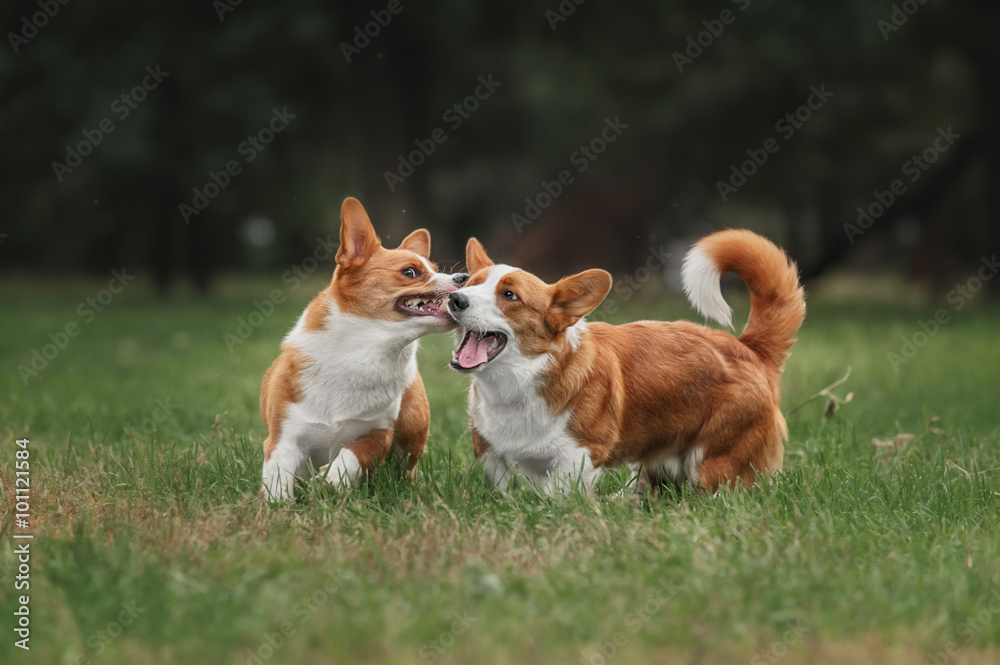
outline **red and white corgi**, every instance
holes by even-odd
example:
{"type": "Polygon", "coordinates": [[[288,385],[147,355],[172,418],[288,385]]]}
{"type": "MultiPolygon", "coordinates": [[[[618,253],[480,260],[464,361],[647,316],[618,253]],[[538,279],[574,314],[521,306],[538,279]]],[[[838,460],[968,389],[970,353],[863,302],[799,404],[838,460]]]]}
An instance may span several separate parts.
{"type": "Polygon", "coordinates": [[[283,351],[264,376],[261,395],[261,412],[269,434],[264,446],[262,494],[269,500],[291,500],[296,477],[308,477],[310,461],[334,486],[347,486],[389,455],[395,438],[395,448],[412,474],[428,436],[429,406],[417,365],[417,340],[426,334],[447,332],[454,325],[443,304],[448,294],[463,284],[469,275],[439,273],[430,259],[430,235],[424,228],[413,232],[395,249],[383,248],[362,205],[355,198],[346,198],[341,209],[340,247],[331,284],[313,299],[282,344],[283,351]]]}
{"type": "Polygon", "coordinates": [[[758,475],[781,469],[787,428],[781,411],[779,378],[785,358],[806,313],[796,267],[776,245],[748,230],[725,230],[701,239],[686,256],[681,277],[689,300],[704,315],[731,328],[732,311],[722,297],[719,280],[729,270],[744,278],[752,298],[748,324],[739,337],[689,322],[636,322],[618,326],[586,322],[583,317],[597,307],[611,288],[611,275],[601,270],[589,270],[549,285],[523,270],[493,263],[475,238],[469,240],[465,255],[471,277],[465,286],[449,296],[448,308],[458,323],[458,346],[451,363],[453,369],[473,374],[469,400],[474,450],[492,484],[506,491],[514,468],[549,492],[579,484],[588,490],[604,469],[622,464],[638,467],[654,482],[673,481],[712,491],[725,484],[752,484],[758,475]]]}

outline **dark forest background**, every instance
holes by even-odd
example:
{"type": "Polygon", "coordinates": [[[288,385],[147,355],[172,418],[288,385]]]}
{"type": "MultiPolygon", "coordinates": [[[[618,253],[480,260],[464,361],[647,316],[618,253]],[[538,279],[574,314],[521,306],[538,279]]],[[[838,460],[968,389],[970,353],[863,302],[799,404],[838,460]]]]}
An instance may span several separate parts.
{"type": "Polygon", "coordinates": [[[0,271],[71,275],[126,266],[151,276],[165,290],[182,278],[207,291],[225,271],[281,271],[313,254],[318,238],[337,233],[339,204],[348,194],[360,197],[387,243],[422,225],[434,234],[434,258],[450,267],[471,234],[485,240],[492,253],[547,277],[595,266],[630,274],[656,249],[681,247],[699,234],[725,226],[750,226],[778,239],[797,258],[806,279],[840,268],[890,270],[941,289],[1000,248],[1000,38],[1000,5],[987,0],[788,2],[765,0],[656,2],[652,0],[487,3],[409,0],[368,3],[194,1],[102,2],[36,0],[5,3],[0,12],[5,39],[0,52],[0,203],[0,271]],[[718,186],[773,137],[779,149],[724,201],[718,186]],[[513,220],[566,169],[573,181],[520,233],[513,220]],[[188,224],[181,211],[232,160],[241,169],[188,224]],[[628,126],[580,173],[574,153],[616,119],[628,126]],[[447,139],[391,189],[385,177],[440,128],[447,139]],[[905,188],[861,236],[845,230],[896,181],[905,188]],[[244,141],[268,127],[276,108],[296,116],[249,162],[244,141]],[[775,125],[806,102],[814,89],[832,92],[787,139],[775,125]],[[107,119],[115,125],[69,173],[54,166],[107,119]],[[158,67],[167,74],[122,118],[122,97],[158,67]],[[936,159],[912,182],[906,164],[931,148],[936,159]],[[482,99],[474,99],[481,78],[501,84],[482,99]],[[936,138],[950,130],[955,137],[944,152],[933,149],[936,138]]]}

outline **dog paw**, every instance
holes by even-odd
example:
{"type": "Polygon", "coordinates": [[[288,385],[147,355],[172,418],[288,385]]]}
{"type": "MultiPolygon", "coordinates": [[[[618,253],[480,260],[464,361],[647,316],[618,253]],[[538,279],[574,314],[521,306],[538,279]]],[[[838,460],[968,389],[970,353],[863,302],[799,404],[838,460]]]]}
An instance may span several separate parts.
{"type": "Polygon", "coordinates": [[[346,488],[353,485],[361,473],[361,465],[356,456],[349,450],[344,449],[332,462],[319,468],[319,475],[336,488],[346,488]]]}

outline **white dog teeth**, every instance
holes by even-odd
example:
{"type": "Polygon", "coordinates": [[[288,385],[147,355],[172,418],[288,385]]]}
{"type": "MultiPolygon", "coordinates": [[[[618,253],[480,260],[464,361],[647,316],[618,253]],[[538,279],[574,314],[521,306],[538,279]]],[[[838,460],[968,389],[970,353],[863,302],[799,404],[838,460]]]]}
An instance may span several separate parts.
{"type": "Polygon", "coordinates": [[[414,311],[418,311],[429,314],[435,314],[439,313],[444,303],[444,296],[438,296],[440,297],[429,299],[413,298],[401,301],[401,306],[414,311]]]}

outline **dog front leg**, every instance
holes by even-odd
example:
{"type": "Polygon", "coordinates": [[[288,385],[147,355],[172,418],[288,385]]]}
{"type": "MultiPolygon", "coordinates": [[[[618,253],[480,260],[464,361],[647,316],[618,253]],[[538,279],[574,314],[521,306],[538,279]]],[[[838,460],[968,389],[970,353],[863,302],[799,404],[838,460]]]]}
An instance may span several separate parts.
{"type": "Polygon", "coordinates": [[[347,488],[354,484],[359,478],[370,473],[376,463],[385,460],[391,449],[393,434],[393,428],[386,428],[372,431],[342,448],[336,458],[331,463],[319,469],[319,475],[338,488],[347,488]]]}
{"type": "Polygon", "coordinates": [[[511,482],[512,470],[505,460],[501,456],[491,451],[485,454],[481,459],[484,475],[493,488],[499,489],[502,493],[508,493],[511,488],[511,482]]]}
{"type": "Polygon", "coordinates": [[[477,460],[482,466],[485,477],[492,487],[506,493],[510,490],[512,471],[506,460],[494,451],[487,440],[483,437],[473,425],[471,430],[474,447],[474,454],[477,460]]]}
{"type": "Polygon", "coordinates": [[[417,462],[424,449],[429,434],[430,416],[428,401],[422,380],[418,373],[416,380],[408,387],[403,396],[399,415],[396,422],[394,451],[409,473],[411,479],[415,479],[417,462]]]}
{"type": "Polygon", "coordinates": [[[286,431],[273,449],[266,445],[267,457],[263,465],[261,494],[264,499],[270,502],[287,502],[293,499],[296,476],[304,476],[307,470],[308,455],[300,446],[294,432],[286,431]]]}
{"type": "Polygon", "coordinates": [[[593,493],[594,483],[601,473],[602,469],[595,467],[588,450],[584,448],[578,448],[567,452],[556,459],[550,467],[546,475],[543,486],[545,493],[550,496],[556,493],[562,493],[570,490],[574,487],[578,487],[589,495],[593,493]]]}

